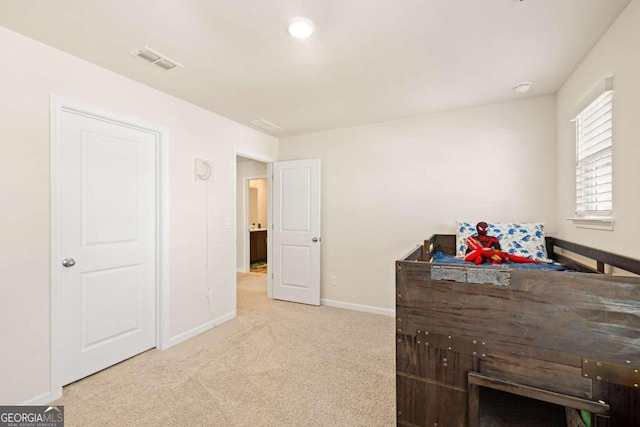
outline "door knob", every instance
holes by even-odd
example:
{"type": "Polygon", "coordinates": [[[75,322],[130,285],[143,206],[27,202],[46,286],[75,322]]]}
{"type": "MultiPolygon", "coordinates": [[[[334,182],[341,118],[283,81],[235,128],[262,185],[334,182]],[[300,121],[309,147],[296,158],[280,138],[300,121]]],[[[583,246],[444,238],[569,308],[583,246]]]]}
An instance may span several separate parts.
{"type": "Polygon", "coordinates": [[[72,258],[66,258],[62,261],[62,265],[65,267],[73,267],[76,263],[74,259],[72,258]]]}
{"type": "Polygon", "coordinates": [[[312,242],[316,243],[317,242],[320,240],[316,237],[315,236],[312,240],[312,242]]]}

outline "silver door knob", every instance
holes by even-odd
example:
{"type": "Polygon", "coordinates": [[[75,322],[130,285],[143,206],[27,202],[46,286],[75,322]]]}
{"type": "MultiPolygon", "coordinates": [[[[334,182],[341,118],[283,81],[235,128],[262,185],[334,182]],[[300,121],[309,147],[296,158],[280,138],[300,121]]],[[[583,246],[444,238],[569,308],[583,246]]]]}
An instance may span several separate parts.
{"type": "Polygon", "coordinates": [[[68,268],[69,267],[73,267],[76,263],[74,259],[72,258],[67,258],[63,260],[62,263],[63,266],[68,268]]]}
{"type": "Polygon", "coordinates": [[[319,239],[316,237],[315,236],[312,240],[313,243],[318,242],[319,239]]]}

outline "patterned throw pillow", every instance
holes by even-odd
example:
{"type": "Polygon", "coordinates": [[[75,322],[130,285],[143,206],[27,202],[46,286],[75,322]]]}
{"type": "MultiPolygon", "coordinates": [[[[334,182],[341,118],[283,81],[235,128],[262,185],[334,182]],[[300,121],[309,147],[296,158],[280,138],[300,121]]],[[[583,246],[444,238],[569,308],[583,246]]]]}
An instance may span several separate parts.
{"type": "MultiPolygon", "coordinates": [[[[545,240],[544,227],[544,223],[488,223],[488,234],[498,238],[501,246],[502,251],[515,255],[538,260],[544,262],[548,262],[545,240]]],[[[458,222],[456,233],[456,257],[463,257],[466,255],[467,245],[466,239],[476,233],[476,223],[464,222],[458,222]]]]}

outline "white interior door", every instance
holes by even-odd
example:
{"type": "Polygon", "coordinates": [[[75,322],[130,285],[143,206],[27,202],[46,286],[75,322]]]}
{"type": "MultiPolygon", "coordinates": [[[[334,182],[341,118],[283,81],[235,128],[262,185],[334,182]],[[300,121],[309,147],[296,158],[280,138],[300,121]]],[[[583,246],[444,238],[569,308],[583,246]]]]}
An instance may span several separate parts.
{"type": "Polygon", "coordinates": [[[315,305],[320,305],[320,274],[321,256],[320,223],[320,177],[321,169],[320,158],[294,161],[277,162],[273,164],[273,253],[270,261],[273,265],[273,297],[277,299],[315,305]]]}
{"type": "Polygon", "coordinates": [[[64,110],[61,117],[59,155],[60,235],[62,258],[60,263],[62,310],[60,329],[60,373],[63,385],[75,381],[155,346],[156,334],[156,182],[156,147],[154,134],[113,122],[64,110]]]}

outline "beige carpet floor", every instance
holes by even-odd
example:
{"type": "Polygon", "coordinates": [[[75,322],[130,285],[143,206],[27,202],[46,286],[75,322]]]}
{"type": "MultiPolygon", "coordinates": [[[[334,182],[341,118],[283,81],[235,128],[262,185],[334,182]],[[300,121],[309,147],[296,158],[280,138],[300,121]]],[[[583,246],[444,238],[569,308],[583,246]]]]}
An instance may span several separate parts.
{"type": "Polygon", "coordinates": [[[394,318],[322,306],[316,307],[267,299],[265,274],[238,274],[238,317],[179,345],[164,351],[151,350],[65,387],[57,405],[65,405],[65,426],[395,426],[395,381],[394,318]]]}

